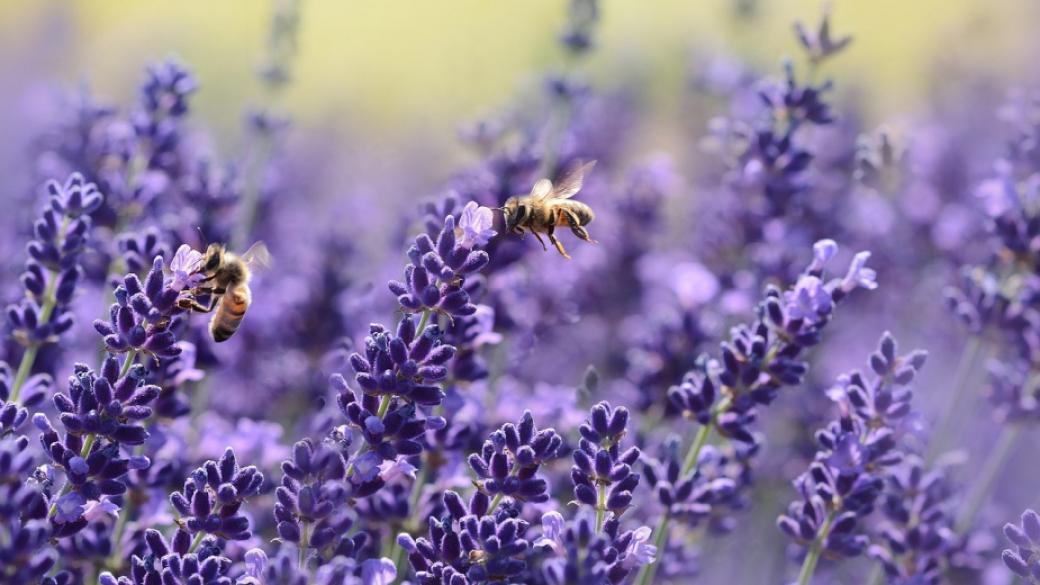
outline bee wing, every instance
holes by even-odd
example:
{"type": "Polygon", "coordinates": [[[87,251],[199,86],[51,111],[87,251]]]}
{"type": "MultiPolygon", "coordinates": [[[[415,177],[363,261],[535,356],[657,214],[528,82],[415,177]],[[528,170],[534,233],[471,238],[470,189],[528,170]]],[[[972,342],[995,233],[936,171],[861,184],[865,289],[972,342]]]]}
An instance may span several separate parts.
{"type": "Polygon", "coordinates": [[[544,200],[552,194],[553,188],[552,182],[548,179],[541,179],[535,183],[531,191],[531,197],[537,200],[544,200]]]}
{"type": "Polygon", "coordinates": [[[575,195],[581,188],[583,183],[584,175],[590,171],[595,165],[597,161],[591,161],[584,163],[578,162],[572,168],[557,184],[552,196],[555,199],[567,199],[575,195]]]}
{"type": "Polygon", "coordinates": [[[249,268],[254,273],[263,271],[270,267],[272,261],[271,256],[266,246],[261,240],[252,245],[241,255],[241,259],[249,268]]]}

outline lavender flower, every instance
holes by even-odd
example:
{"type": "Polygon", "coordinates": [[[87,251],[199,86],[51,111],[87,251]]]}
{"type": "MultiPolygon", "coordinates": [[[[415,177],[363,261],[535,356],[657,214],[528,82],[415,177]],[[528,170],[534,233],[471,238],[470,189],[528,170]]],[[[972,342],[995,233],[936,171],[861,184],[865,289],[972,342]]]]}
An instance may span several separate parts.
{"type": "Polygon", "coordinates": [[[548,500],[548,482],[536,474],[544,463],[557,457],[563,439],[552,429],[538,430],[530,412],[526,410],[518,424],[507,423],[492,433],[484,443],[480,453],[469,455],[468,465],[479,478],[476,484],[481,493],[495,497],[490,508],[494,509],[503,496],[508,496],[517,502],[543,502],[548,500]]]}
{"type": "Polygon", "coordinates": [[[350,362],[356,374],[355,380],[366,395],[381,396],[398,396],[415,403],[428,406],[439,404],[443,397],[443,392],[437,383],[445,379],[448,373],[446,365],[455,354],[455,347],[440,342],[440,331],[438,326],[430,325],[420,332],[416,330],[415,322],[411,316],[405,316],[398,325],[396,334],[391,334],[380,325],[374,324],[370,326],[370,334],[365,340],[365,355],[356,352],[350,356],[350,362]]]}
{"type": "Polygon", "coordinates": [[[68,393],[55,394],[54,401],[64,433],[64,438],[51,424],[46,415],[38,412],[32,419],[41,434],[40,441],[53,463],[64,472],[67,482],[61,493],[50,497],[50,511],[57,532],[62,535],[74,534],[86,526],[85,507],[88,502],[101,500],[102,496],[118,496],[126,491],[126,474],[132,469],[145,469],[151,464],[147,457],[138,455],[126,457],[120,451],[120,445],[139,445],[149,436],[139,421],[152,415],[148,404],[159,395],[159,387],[144,385],[140,366],[122,371],[116,359],[110,356],[99,375],[83,365],[77,366],[75,375],[70,377],[68,393]]]}
{"type": "Polygon", "coordinates": [[[239,467],[234,451],[229,448],[219,461],[208,461],[189,475],[180,491],[172,493],[169,500],[179,515],[178,525],[190,535],[194,535],[196,544],[207,534],[230,540],[245,540],[250,538],[249,519],[239,511],[246,500],[258,494],[263,483],[263,474],[255,467],[239,467]]]}
{"type": "Polygon", "coordinates": [[[117,243],[123,265],[127,272],[138,274],[150,268],[154,257],[164,257],[168,256],[168,250],[161,238],[161,234],[156,229],[147,229],[142,232],[124,234],[119,237],[117,243]]]}
{"type": "Polygon", "coordinates": [[[952,544],[953,523],[950,499],[953,491],[944,468],[927,470],[919,458],[910,455],[894,472],[888,474],[880,508],[886,520],[879,529],[881,543],[870,545],[868,555],[881,565],[890,580],[897,583],[917,583],[936,585],[941,582],[944,562],[952,544]]]}
{"type": "Polygon", "coordinates": [[[182,291],[175,287],[176,282],[166,282],[164,275],[164,263],[161,257],[156,257],[143,285],[134,273],[127,275],[115,291],[116,302],[111,307],[108,322],[96,320],[93,327],[104,337],[106,349],[111,353],[130,353],[134,355],[140,352],[159,357],[169,358],[178,355],[181,349],[176,343],[177,339],[171,330],[172,316],[183,311],[178,303],[182,291]]]}
{"type": "Polygon", "coordinates": [[[1010,523],[1005,524],[1003,531],[1005,536],[1015,548],[1011,549],[1005,549],[1002,553],[1002,558],[1006,566],[1015,574],[1026,579],[1031,583],[1037,583],[1040,578],[1040,516],[1030,508],[1022,513],[1020,526],[1010,523]]]}
{"type": "Polygon", "coordinates": [[[353,526],[353,518],[346,513],[345,508],[350,492],[346,481],[346,464],[341,454],[322,445],[315,447],[308,441],[300,441],[293,447],[293,459],[282,463],[284,475],[281,486],[276,489],[277,501],[273,512],[278,523],[278,535],[285,541],[294,543],[309,555],[310,549],[320,551],[333,544],[340,538],[345,538],[351,550],[359,549],[364,542],[347,537],[347,531],[353,526]]]}
{"type": "Polygon", "coordinates": [[[795,24],[795,32],[800,42],[808,55],[812,65],[816,66],[847,48],[852,43],[852,37],[847,35],[836,39],[831,37],[830,20],[830,9],[825,7],[818,27],[811,31],[800,22],[795,24]]]}
{"type": "Polygon", "coordinates": [[[99,585],[145,585],[151,583],[164,583],[182,585],[197,583],[204,585],[231,585],[232,581],[227,575],[232,565],[231,560],[223,556],[215,541],[207,542],[195,552],[196,546],[192,546],[189,534],[179,529],[169,543],[157,530],[148,530],[144,536],[148,546],[148,553],[145,557],[134,556],[132,560],[132,577],[117,577],[106,571],[99,576],[99,585]]]}
{"type": "Polygon", "coordinates": [[[0,566],[0,581],[7,583],[30,582],[40,579],[51,570],[57,559],[56,551],[45,546],[52,534],[47,521],[47,505],[44,494],[37,488],[27,483],[24,479],[32,473],[34,461],[28,450],[29,439],[22,435],[0,438],[0,558],[3,562],[0,566]]]}
{"type": "Polygon", "coordinates": [[[638,485],[640,476],[634,473],[632,468],[639,460],[641,454],[638,448],[631,447],[622,452],[619,444],[626,432],[629,416],[628,410],[622,407],[614,409],[607,402],[601,402],[592,408],[589,419],[579,427],[582,438],[572,456],[575,464],[570,471],[576,500],[595,509],[597,516],[597,530],[603,526],[603,514],[609,511],[614,519],[618,519],[632,503],[632,495],[638,485]]]}
{"type": "Polygon", "coordinates": [[[467,507],[455,492],[449,491],[444,493],[444,502],[449,515],[443,519],[429,518],[429,536],[415,540],[407,534],[400,535],[396,541],[408,554],[409,561],[416,572],[418,582],[424,585],[463,585],[521,578],[527,566],[522,557],[530,550],[530,542],[524,538],[529,524],[515,517],[516,510],[510,507],[502,507],[489,516],[487,495],[477,491],[467,507]]]}
{"type": "Polygon", "coordinates": [[[89,214],[101,205],[103,198],[93,183],[87,183],[81,175],[74,173],[62,184],[52,180],[46,185],[50,198],[47,207],[33,226],[34,238],[27,247],[29,255],[21,281],[27,297],[19,303],[8,307],[7,314],[14,336],[26,349],[18,377],[13,383],[9,397],[10,402],[18,403],[22,386],[41,345],[54,342],[72,327],[72,315],[68,309],[82,274],[79,259],[88,239],[91,225],[89,214]]]}
{"type": "Polygon", "coordinates": [[[480,212],[477,208],[471,215],[467,216],[461,243],[456,238],[455,218],[451,216],[445,218],[443,226],[435,241],[425,234],[418,235],[407,253],[412,263],[405,268],[405,283],[391,280],[388,285],[390,290],[397,298],[402,310],[409,312],[417,312],[427,310],[454,317],[472,315],[477,308],[470,302],[470,296],[464,285],[464,277],[480,271],[489,263],[489,257],[486,252],[473,249],[465,244],[475,244],[486,232],[479,235],[468,234],[467,230],[484,229],[480,212]]]}
{"type": "Polygon", "coordinates": [[[897,356],[895,340],[887,332],[880,341],[878,350],[870,356],[869,362],[876,378],[869,382],[858,371],[842,378],[837,389],[831,393],[841,408],[841,416],[815,435],[820,447],[807,471],[794,481],[801,498],[789,506],[787,513],[778,519],[778,527],[800,545],[808,549],[801,575],[811,575],[821,554],[850,557],[862,554],[870,543],[859,520],[872,512],[885,484],[886,470],[903,461],[903,453],[898,449],[897,436],[904,429],[900,423],[909,413],[910,392],[906,385],[912,383],[927,354],[918,350],[906,356],[897,356]]]}
{"type": "Polygon", "coordinates": [[[534,542],[535,548],[551,556],[542,563],[541,572],[545,582],[551,585],[563,585],[567,583],[623,583],[633,570],[654,562],[658,553],[656,546],[647,543],[651,534],[649,527],[643,526],[631,531],[619,532],[619,525],[616,519],[607,520],[602,530],[597,530],[592,520],[582,515],[567,524],[558,512],[548,512],[542,516],[542,536],[534,542]]]}

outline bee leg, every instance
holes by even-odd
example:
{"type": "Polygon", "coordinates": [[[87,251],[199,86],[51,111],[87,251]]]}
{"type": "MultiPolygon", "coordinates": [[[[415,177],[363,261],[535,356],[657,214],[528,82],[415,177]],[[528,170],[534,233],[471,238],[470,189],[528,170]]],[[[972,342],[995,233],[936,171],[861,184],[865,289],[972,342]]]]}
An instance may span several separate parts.
{"type": "MultiPolygon", "coordinates": [[[[547,251],[547,247],[544,241],[538,233],[538,232],[532,230],[531,234],[532,233],[543,247],[543,251],[547,251]]],[[[552,235],[550,234],[549,238],[552,238],[552,235]]]]}
{"type": "Polygon", "coordinates": [[[567,259],[571,259],[571,257],[566,251],[562,244],[554,235],[548,236],[556,249],[563,257],[567,259]]]}
{"type": "Polygon", "coordinates": [[[591,238],[586,228],[580,225],[580,223],[576,215],[571,212],[567,211],[565,215],[566,220],[573,234],[586,242],[593,243],[597,242],[591,238]]]}
{"type": "Polygon", "coordinates": [[[192,298],[184,298],[179,300],[177,304],[180,308],[197,312],[208,313],[214,310],[220,299],[220,295],[223,295],[227,290],[223,288],[217,289],[196,289],[195,293],[207,293],[213,295],[210,300],[209,306],[202,305],[192,298]]]}
{"type": "Polygon", "coordinates": [[[547,230],[547,234],[550,241],[556,249],[563,257],[567,259],[571,259],[570,255],[567,253],[562,244],[559,240],[554,234],[555,225],[550,225],[547,230]]]}
{"type": "Polygon", "coordinates": [[[213,299],[208,307],[203,305],[192,299],[183,299],[178,302],[178,306],[182,309],[188,310],[201,313],[208,313],[213,311],[217,303],[217,299],[213,299]]]}

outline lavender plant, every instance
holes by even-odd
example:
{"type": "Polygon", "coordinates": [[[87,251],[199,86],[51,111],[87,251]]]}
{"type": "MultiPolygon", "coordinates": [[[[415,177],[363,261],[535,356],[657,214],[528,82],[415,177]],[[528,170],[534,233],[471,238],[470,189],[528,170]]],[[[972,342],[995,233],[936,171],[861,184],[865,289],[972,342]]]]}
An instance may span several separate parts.
{"type": "MultiPolygon", "coordinates": [[[[688,87],[666,101],[683,104],[683,123],[672,123],[647,72],[634,48],[628,73],[617,76],[613,8],[592,0],[569,0],[535,85],[460,132],[473,160],[452,172],[418,135],[406,148],[373,148],[362,119],[346,134],[297,110],[296,82],[310,75],[308,4],[275,1],[253,89],[242,85],[244,127],[230,135],[209,117],[229,99],[207,66],[196,72],[175,58],[151,58],[129,103],[108,102],[83,88],[58,105],[52,120],[0,107],[0,125],[14,129],[0,152],[8,178],[1,187],[0,271],[9,305],[0,352],[0,584],[93,585],[213,584],[268,585],[761,583],[787,576],[786,554],[801,566],[796,582],[981,583],[997,562],[992,519],[1031,504],[1031,467],[1010,464],[1036,419],[1036,248],[1038,110],[1035,94],[1018,93],[996,114],[997,74],[937,69],[941,91],[892,125],[880,127],[874,89],[837,57],[852,48],[851,38],[836,34],[829,8],[813,26],[794,25],[798,52],[770,77],[746,60],[697,45],[688,87]],[[555,181],[579,160],[598,160],[579,197],[596,212],[597,243],[576,247],[568,264],[501,228],[500,206],[544,178],[555,181]],[[205,283],[198,250],[216,242],[237,253],[259,239],[267,243],[277,263],[252,279],[248,318],[227,343],[214,344],[193,301],[205,283]],[[839,375],[885,323],[928,350],[939,367],[922,374],[923,352],[898,353],[893,336],[883,334],[864,371],[839,375]],[[36,126],[27,161],[7,165],[25,126],[36,126]],[[977,385],[993,412],[961,426],[977,385]],[[943,299],[967,334],[958,336],[941,313],[943,299]],[[831,239],[874,252],[843,255],[831,239]],[[839,261],[850,268],[834,277],[826,269],[839,261]],[[646,153],[647,143],[667,145],[667,153],[646,153]]],[[[1017,576],[1036,582],[1040,520],[1027,509],[1020,524],[1005,526],[1004,564],[1017,576]]],[[[753,27],[755,2],[742,2],[732,27],[753,27]]]]}

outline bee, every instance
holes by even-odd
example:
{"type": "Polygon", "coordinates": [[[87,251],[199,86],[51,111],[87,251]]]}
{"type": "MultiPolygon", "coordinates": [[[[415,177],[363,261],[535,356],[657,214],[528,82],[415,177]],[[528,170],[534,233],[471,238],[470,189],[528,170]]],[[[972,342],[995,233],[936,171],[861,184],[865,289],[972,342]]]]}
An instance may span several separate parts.
{"type": "Polygon", "coordinates": [[[570,200],[582,187],[584,175],[594,167],[595,161],[577,165],[555,185],[547,178],[537,181],[528,195],[510,197],[502,208],[506,231],[523,235],[526,229],[535,235],[543,249],[547,251],[546,245],[539,234],[545,233],[558,252],[565,258],[570,259],[570,256],[554,233],[556,227],[569,227],[573,234],[586,242],[595,243],[591,238],[585,226],[592,222],[595,216],[593,211],[586,203],[570,200]]]}
{"type": "Polygon", "coordinates": [[[193,273],[204,275],[199,284],[192,292],[192,298],[181,299],[181,307],[192,311],[207,313],[213,312],[209,327],[213,340],[219,343],[227,340],[237,331],[252,301],[252,297],[249,282],[253,273],[268,266],[270,262],[270,255],[265,245],[258,241],[240,256],[227,251],[224,244],[210,244],[193,273]],[[210,301],[208,306],[201,304],[194,299],[198,296],[209,296],[210,301]]]}

